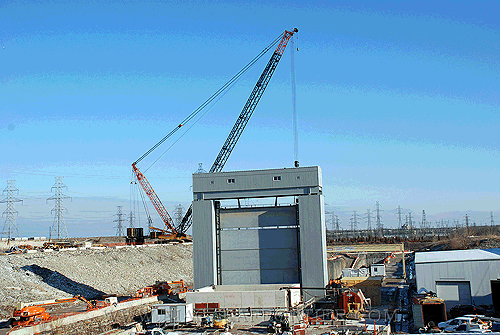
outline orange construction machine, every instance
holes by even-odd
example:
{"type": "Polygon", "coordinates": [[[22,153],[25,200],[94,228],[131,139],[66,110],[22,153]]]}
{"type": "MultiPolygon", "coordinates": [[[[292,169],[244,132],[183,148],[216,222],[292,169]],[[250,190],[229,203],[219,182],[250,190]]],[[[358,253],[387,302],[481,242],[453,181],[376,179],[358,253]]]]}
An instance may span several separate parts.
{"type": "Polygon", "coordinates": [[[360,289],[349,288],[347,289],[343,289],[339,297],[338,302],[339,308],[343,309],[347,319],[361,319],[361,314],[365,309],[366,305],[370,303],[370,300],[366,298],[363,293],[360,289]]]}
{"type": "Polygon", "coordinates": [[[28,303],[24,303],[19,304],[17,309],[14,311],[13,316],[14,318],[9,321],[11,326],[27,326],[32,324],[36,322],[40,322],[50,320],[51,318],[50,314],[46,311],[45,307],[65,303],[69,303],[81,300],[85,302],[89,309],[89,306],[93,308],[92,304],[82,296],[75,296],[71,298],[60,299],[42,302],[28,303]]]}
{"type": "Polygon", "coordinates": [[[182,279],[177,281],[159,282],[154,285],[143,288],[137,291],[135,295],[136,298],[140,298],[152,296],[157,295],[165,295],[170,296],[177,293],[184,293],[188,291],[188,288],[182,279]]]}

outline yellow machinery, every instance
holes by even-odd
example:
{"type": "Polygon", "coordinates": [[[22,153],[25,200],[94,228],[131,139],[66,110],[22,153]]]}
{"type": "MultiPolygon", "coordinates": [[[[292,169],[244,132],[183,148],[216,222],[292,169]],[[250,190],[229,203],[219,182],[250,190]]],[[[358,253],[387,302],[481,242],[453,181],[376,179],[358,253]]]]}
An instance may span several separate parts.
{"type": "Polygon", "coordinates": [[[346,314],[346,318],[348,319],[352,319],[357,320],[361,319],[361,304],[359,303],[349,303],[348,305],[348,309],[346,314]]]}
{"type": "Polygon", "coordinates": [[[228,320],[226,314],[220,311],[219,311],[214,313],[213,320],[213,328],[222,329],[226,330],[227,331],[232,328],[232,322],[228,320]]]}

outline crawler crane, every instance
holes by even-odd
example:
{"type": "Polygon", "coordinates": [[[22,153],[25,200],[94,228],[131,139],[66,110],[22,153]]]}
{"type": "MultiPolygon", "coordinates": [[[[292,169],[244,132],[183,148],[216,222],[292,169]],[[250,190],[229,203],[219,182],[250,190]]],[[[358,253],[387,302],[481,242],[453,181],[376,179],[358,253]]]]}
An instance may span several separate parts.
{"type": "MultiPolygon", "coordinates": [[[[142,188],[153,204],[165,225],[163,230],[158,228],[150,227],[150,229],[162,231],[164,238],[175,238],[182,239],[186,237],[186,233],[192,223],[192,206],[190,206],[180,223],[176,227],[168,212],[146,178],[136,165],[147,156],[194,117],[198,113],[232,84],[238,78],[280,38],[278,38],[267,48],[262,52],[210,98],[154,146],[136,161],[132,165],[133,171],[142,188]]],[[[209,172],[210,173],[221,172],[224,166],[243,132],[267,86],[278,64],[291,37],[299,31],[296,27],[291,31],[287,31],[280,35],[281,39],[278,45],[262,73],[234,125],[228,137],[222,147],[209,172]]]]}

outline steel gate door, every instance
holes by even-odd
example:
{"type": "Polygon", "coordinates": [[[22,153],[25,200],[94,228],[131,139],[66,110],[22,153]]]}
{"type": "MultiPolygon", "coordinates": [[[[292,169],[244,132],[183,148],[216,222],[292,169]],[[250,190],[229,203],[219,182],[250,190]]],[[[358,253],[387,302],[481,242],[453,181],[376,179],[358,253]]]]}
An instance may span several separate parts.
{"type": "Polygon", "coordinates": [[[287,206],[285,207],[269,207],[220,209],[219,218],[220,222],[218,236],[218,264],[220,276],[219,284],[230,285],[257,284],[291,284],[300,282],[299,267],[299,253],[297,217],[297,206],[287,206]]]}

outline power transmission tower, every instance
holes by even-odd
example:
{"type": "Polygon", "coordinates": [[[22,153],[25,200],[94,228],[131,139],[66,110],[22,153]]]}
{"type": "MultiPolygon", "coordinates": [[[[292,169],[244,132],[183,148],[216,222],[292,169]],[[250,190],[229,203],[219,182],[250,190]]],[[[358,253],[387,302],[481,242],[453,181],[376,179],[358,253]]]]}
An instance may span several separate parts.
{"type": "Polygon", "coordinates": [[[335,232],[336,230],[337,234],[339,234],[341,229],[340,228],[340,220],[338,216],[339,215],[334,215],[334,222],[335,232]]]}
{"type": "Polygon", "coordinates": [[[129,228],[134,228],[134,226],[135,216],[133,211],[130,211],[129,216],[128,214],[129,228]]]}
{"type": "Polygon", "coordinates": [[[414,228],[412,216],[412,212],[408,212],[407,219],[408,228],[409,228],[411,234],[414,234],[414,228]]]}
{"type": "Polygon", "coordinates": [[[65,196],[63,192],[66,187],[67,190],[67,186],[63,182],[63,176],[59,177],[55,177],[55,183],[51,189],[55,193],[54,196],[47,198],[47,203],[50,199],[55,201],[55,207],[50,212],[55,214],[52,229],[53,232],[57,232],[57,238],[68,238],[68,234],[66,225],[64,217],[64,212],[68,210],[63,207],[63,200],[71,197],[65,196]]]}
{"type": "Polygon", "coordinates": [[[379,232],[382,237],[383,235],[383,225],[381,216],[381,212],[384,211],[380,209],[380,206],[379,201],[376,201],[376,206],[375,204],[376,210],[376,228],[379,232]]]}
{"type": "Polygon", "coordinates": [[[491,211],[490,214],[490,231],[493,235],[495,229],[494,228],[495,224],[493,215],[493,211],[491,211]]]}
{"type": "Polygon", "coordinates": [[[10,242],[13,235],[19,236],[19,235],[16,223],[16,216],[18,215],[18,211],[14,207],[14,202],[22,202],[24,201],[15,197],[20,191],[15,187],[15,180],[7,180],[7,187],[3,191],[3,195],[7,197],[0,201],[0,203],[6,203],[6,210],[1,215],[7,217],[3,228],[2,235],[7,235],[10,242]]]}
{"type": "Polygon", "coordinates": [[[425,210],[422,210],[422,215],[421,228],[425,229],[427,225],[426,219],[426,215],[425,210]]]}
{"type": "Polygon", "coordinates": [[[426,215],[425,210],[422,210],[422,214],[421,229],[422,230],[421,235],[425,236],[427,231],[427,226],[426,215]]]}
{"type": "Polygon", "coordinates": [[[198,163],[198,169],[195,173],[195,174],[206,173],[208,173],[203,169],[202,164],[204,163],[198,163]]]}
{"type": "Polygon", "coordinates": [[[402,221],[402,210],[400,205],[398,205],[397,212],[398,216],[399,228],[401,229],[403,224],[402,221]]]}
{"type": "Polygon", "coordinates": [[[469,220],[470,216],[469,218],[468,214],[465,214],[464,220],[465,222],[466,230],[466,235],[467,233],[466,237],[467,236],[471,235],[469,233],[469,220]]]}
{"type": "Polygon", "coordinates": [[[116,219],[112,221],[117,223],[118,224],[114,227],[117,229],[116,232],[116,236],[118,236],[120,237],[124,235],[123,229],[124,229],[123,223],[125,220],[124,216],[126,215],[122,212],[122,206],[117,206],[117,214],[115,214],[116,219]]]}
{"type": "Polygon", "coordinates": [[[184,216],[184,209],[181,203],[180,205],[176,205],[174,211],[174,221],[177,227],[180,223],[181,223],[184,216]]]}
{"type": "Polygon", "coordinates": [[[351,229],[351,231],[353,235],[353,237],[356,237],[357,235],[357,231],[359,216],[356,211],[353,211],[353,213],[350,219],[351,229]]]}
{"type": "Polygon", "coordinates": [[[367,223],[367,231],[368,235],[370,235],[372,230],[371,221],[371,210],[369,209],[368,208],[366,214],[365,218],[367,223]]]}

